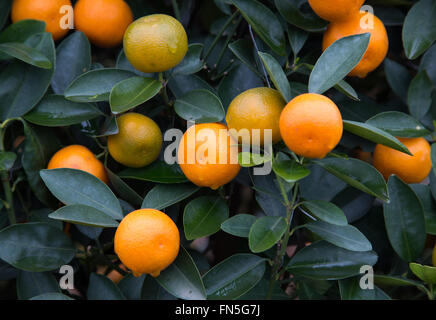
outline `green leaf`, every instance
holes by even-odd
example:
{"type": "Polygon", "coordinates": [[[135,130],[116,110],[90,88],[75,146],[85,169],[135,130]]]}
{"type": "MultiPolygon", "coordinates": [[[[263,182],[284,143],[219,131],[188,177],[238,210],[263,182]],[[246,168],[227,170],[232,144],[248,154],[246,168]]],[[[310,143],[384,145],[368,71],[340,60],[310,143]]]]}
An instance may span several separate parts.
{"type": "Polygon", "coordinates": [[[319,219],[328,223],[340,226],[347,226],[347,219],[343,211],[338,207],[334,204],[330,202],[318,200],[313,200],[311,201],[305,201],[301,203],[302,206],[319,219]]]}
{"type": "Polygon", "coordinates": [[[356,92],[353,87],[344,80],[341,80],[334,86],[338,91],[342,93],[349,98],[356,101],[360,101],[360,100],[357,93],[356,92]]]}
{"type": "Polygon", "coordinates": [[[407,57],[412,60],[417,58],[429,48],[436,39],[436,21],[434,18],[436,15],[436,3],[432,0],[421,0],[416,3],[413,6],[409,11],[404,21],[402,33],[403,46],[407,57]]]}
{"type": "Polygon", "coordinates": [[[285,38],[282,26],[272,11],[266,6],[256,0],[230,0],[241,12],[244,17],[260,37],[273,51],[282,56],[286,55],[285,44],[285,38]]]}
{"type": "Polygon", "coordinates": [[[385,65],[385,72],[387,81],[390,86],[396,95],[400,97],[404,102],[407,102],[407,94],[409,85],[412,77],[407,69],[402,65],[396,62],[386,58],[384,63],[385,65]]]}
{"type": "Polygon", "coordinates": [[[283,217],[276,217],[266,216],[260,218],[255,221],[250,230],[249,235],[249,246],[251,251],[255,253],[262,252],[267,250],[276,244],[282,237],[286,231],[287,227],[288,227],[286,221],[283,217]]]}
{"type": "Polygon", "coordinates": [[[124,277],[121,280],[118,284],[118,286],[124,296],[129,300],[140,300],[141,298],[142,289],[146,275],[144,274],[138,277],[133,276],[133,274],[129,274],[124,277]]]}
{"type": "Polygon", "coordinates": [[[291,88],[288,80],[282,68],[275,58],[268,53],[264,53],[259,51],[258,53],[268,73],[268,74],[277,90],[279,91],[286,102],[289,102],[292,98],[291,88]]]}
{"type": "Polygon", "coordinates": [[[120,197],[133,205],[138,206],[142,205],[143,199],[134,189],[133,189],[125,182],[119,177],[106,167],[105,168],[107,173],[112,187],[120,197]]]}
{"type": "Polygon", "coordinates": [[[249,68],[249,69],[260,77],[264,77],[263,76],[256,67],[257,63],[255,58],[253,54],[253,45],[251,41],[247,39],[239,39],[234,42],[229,44],[229,48],[235,56],[249,68]]]}
{"type": "Polygon", "coordinates": [[[427,234],[436,235],[436,203],[433,197],[429,186],[422,184],[411,184],[410,186],[420,200],[424,210],[425,220],[426,232],[427,234]]]}
{"type": "Polygon", "coordinates": [[[287,27],[287,31],[288,37],[289,42],[294,55],[294,61],[306,42],[309,35],[309,33],[294,26],[289,24],[287,27]]]}
{"type": "Polygon", "coordinates": [[[128,178],[132,179],[143,180],[152,182],[169,184],[174,183],[182,183],[188,181],[177,164],[171,165],[167,164],[162,161],[156,161],[151,164],[145,167],[137,169],[133,168],[129,168],[122,171],[117,175],[122,178],[128,178]]]}
{"type": "Polygon", "coordinates": [[[225,112],[220,99],[210,91],[202,89],[199,89],[190,91],[175,101],[174,108],[175,112],[183,119],[190,121],[194,121],[197,123],[220,122],[225,117],[225,112]]]}
{"type": "Polygon", "coordinates": [[[75,300],[61,293],[51,292],[53,293],[47,293],[38,295],[31,298],[28,300],[41,300],[45,301],[60,300],[75,300]]]}
{"type": "Polygon", "coordinates": [[[95,118],[104,114],[92,104],[88,103],[79,103],[70,101],[65,99],[64,96],[58,95],[47,95],[39,102],[37,106],[24,116],[25,120],[38,125],[52,127],[67,126],[81,123],[81,122],[95,118]]]}
{"type": "Polygon", "coordinates": [[[51,83],[51,87],[56,94],[64,94],[65,89],[69,86],[74,79],[91,69],[91,46],[86,36],[81,31],[76,31],[64,39],[59,45],[56,50],[56,68],[51,83]]]}
{"type": "Polygon", "coordinates": [[[234,300],[240,297],[244,294],[252,289],[262,278],[265,272],[265,260],[255,255],[249,254],[236,254],[216,265],[203,276],[203,280],[206,290],[208,300],[234,300]]]}
{"type": "Polygon", "coordinates": [[[65,97],[69,100],[79,102],[88,102],[109,101],[110,92],[116,84],[126,79],[137,76],[132,72],[119,69],[109,69],[98,69],[89,71],[79,76],[65,89],[65,97]]]}
{"type": "Polygon", "coordinates": [[[265,154],[246,152],[242,152],[238,153],[238,163],[243,167],[250,167],[257,166],[263,164],[272,160],[272,156],[269,154],[265,154]]]}
{"type": "Polygon", "coordinates": [[[382,144],[391,148],[407,154],[412,155],[408,149],[396,138],[390,134],[378,128],[366,123],[356,122],[355,121],[343,120],[344,130],[345,130],[359,136],[376,143],[382,144]]]}
{"type": "Polygon", "coordinates": [[[37,198],[49,208],[54,199],[47,187],[45,185],[40,176],[39,171],[46,168],[51,156],[60,148],[60,144],[55,135],[54,136],[52,131],[42,127],[32,126],[23,121],[24,132],[26,137],[21,161],[30,187],[37,198]]]}
{"type": "Polygon", "coordinates": [[[87,292],[87,300],[125,300],[125,298],[118,287],[107,277],[103,275],[100,275],[95,273],[91,273],[90,278],[89,284],[87,292]]]}
{"type": "Polygon", "coordinates": [[[295,26],[304,30],[312,32],[318,32],[324,30],[327,26],[328,23],[320,18],[312,11],[307,13],[300,10],[300,5],[304,2],[297,0],[289,0],[285,1],[281,0],[275,0],[274,3],[279,12],[286,21],[295,26]]]}
{"type": "Polygon", "coordinates": [[[148,276],[146,276],[144,280],[144,281],[141,292],[141,300],[177,300],[177,298],[176,297],[172,295],[157,282],[155,278],[148,276]]]}
{"type": "Polygon", "coordinates": [[[221,229],[226,232],[232,235],[240,237],[248,238],[250,230],[252,226],[257,219],[257,217],[253,215],[247,214],[238,214],[228,219],[221,224],[221,229]]]}
{"type": "Polygon", "coordinates": [[[275,160],[272,167],[274,172],[288,183],[292,183],[300,180],[306,177],[310,174],[310,170],[298,163],[294,160],[275,160]]]}
{"type": "Polygon", "coordinates": [[[33,35],[37,34],[44,33],[46,26],[45,21],[38,20],[26,19],[9,25],[7,28],[0,33],[0,43],[15,42],[23,42],[33,35]]]}
{"type": "Polygon", "coordinates": [[[414,286],[418,287],[422,286],[422,283],[402,277],[398,276],[383,275],[379,275],[375,274],[374,276],[374,280],[377,285],[384,286],[405,287],[410,286],[414,286]]]}
{"type": "Polygon", "coordinates": [[[156,278],[157,282],[167,291],[178,298],[186,300],[206,300],[206,295],[205,288],[199,272],[193,260],[187,251],[181,246],[178,256],[174,262],[169,267],[162,271],[160,275],[156,278]]]}
{"type": "Polygon", "coordinates": [[[0,30],[4,27],[5,23],[6,23],[10,13],[12,2],[12,0],[5,0],[0,3],[0,30]]]}
{"type": "Polygon", "coordinates": [[[204,61],[200,58],[203,50],[203,44],[199,43],[195,43],[188,46],[188,51],[185,56],[181,63],[172,69],[173,74],[179,74],[188,75],[193,74],[201,70],[204,66],[204,61]]]}
{"type": "Polygon", "coordinates": [[[12,152],[0,151],[0,171],[8,171],[13,167],[14,163],[17,158],[17,156],[16,154],[12,152]]]}
{"type": "Polygon", "coordinates": [[[51,61],[43,54],[37,50],[24,44],[15,42],[9,42],[7,43],[0,44],[0,51],[24,62],[39,68],[47,69],[51,69],[53,67],[51,61]]]}
{"type": "Polygon", "coordinates": [[[361,160],[349,158],[350,159],[334,158],[325,158],[325,159],[313,161],[317,164],[324,168],[324,169],[350,185],[364,192],[379,198],[384,201],[388,201],[387,185],[382,175],[371,165],[361,160]]]}
{"type": "Polygon", "coordinates": [[[374,289],[362,289],[359,283],[361,278],[358,277],[354,278],[339,280],[339,289],[342,300],[392,300],[384,291],[379,288],[375,286],[374,289]]]}
{"type": "Polygon", "coordinates": [[[349,250],[354,251],[368,251],[372,250],[372,245],[364,235],[355,227],[350,225],[340,226],[332,224],[322,221],[316,221],[308,223],[303,226],[308,229],[324,240],[339,247],[349,250]]]}
{"type": "MultiPolygon", "coordinates": [[[[54,69],[42,69],[16,60],[2,68],[0,75],[0,81],[2,84],[0,104],[0,120],[3,121],[7,119],[22,116],[32,109],[40,100],[46,92],[50,84],[54,69]]],[[[48,58],[53,66],[55,63],[55,50],[53,40],[50,33],[40,33],[32,36],[25,41],[25,45],[35,49],[48,58]]]]}
{"type": "Polygon", "coordinates": [[[111,89],[109,100],[112,113],[116,114],[125,112],[153,98],[162,89],[162,84],[158,81],[152,78],[146,78],[137,76],[120,81],[111,89]]]}
{"type": "Polygon", "coordinates": [[[60,294],[60,290],[59,285],[54,276],[49,272],[29,272],[20,270],[18,273],[17,278],[16,286],[17,294],[19,300],[32,300],[36,296],[50,294],[60,294]]]}
{"type": "Polygon", "coordinates": [[[97,227],[118,227],[118,222],[107,215],[103,212],[96,209],[92,207],[84,205],[77,204],[73,205],[64,206],[49,215],[50,218],[82,225],[97,227]]]}
{"type": "Polygon", "coordinates": [[[182,97],[184,95],[193,90],[200,89],[208,90],[212,92],[216,92],[214,88],[201,78],[195,75],[175,75],[170,78],[168,82],[168,86],[176,98],[182,97]]]}
{"type": "Polygon", "coordinates": [[[426,239],[426,235],[424,213],[422,205],[417,196],[410,187],[395,176],[391,176],[388,181],[389,195],[390,201],[384,204],[384,216],[386,229],[390,243],[397,254],[405,261],[410,262],[419,257],[424,249],[426,239]]]}
{"type": "Polygon", "coordinates": [[[73,258],[76,251],[70,239],[59,229],[44,223],[26,223],[24,224],[17,224],[7,227],[0,231],[0,258],[18,269],[37,272],[54,270],[65,264],[69,263],[73,258]]]}
{"type": "Polygon", "coordinates": [[[410,263],[409,266],[412,271],[417,277],[423,281],[428,284],[432,284],[432,285],[436,284],[436,267],[422,265],[417,263],[410,263]]]}
{"type": "Polygon", "coordinates": [[[326,49],[316,63],[310,75],[309,84],[309,92],[321,94],[334,86],[338,83],[359,63],[367,49],[369,43],[370,35],[369,33],[355,35],[344,37],[336,41],[326,49]]]}
{"type": "Polygon", "coordinates": [[[221,224],[229,217],[229,209],[226,202],[222,198],[213,196],[203,196],[190,201],[185,207],[183,219],[185,235],[188,240],[192,240],[213,234],[219,231],[221,224]]]}
{"type": "Polygon", "coordinates": [[[120,204],[118,200],[107,185],[95,176],[84,171],[67,168],[61,168],[63,169],[41,170],[40,175],[43,180],[54,196],[60,200],[63,204],[70,205],[79,204],[89,206],[101,211],[115,219],[123,219],[123,215],[120,204]]]}
{"type": "Polygon", "coordinates": [[[409,86],[407,98],[410,113],[414,118],[420,119],[424,117],[431,107],[432,99],[433,84],[431,80],[428,76],[426,71],[422,70],[413,78],[409,86]]]}
{"type": "Polygon", "coordinates": [[[412,138],[425,136],[431,133],[421,123],[414,118],[407,114],[401,112],[395,111],[389,111],[380,113],[367,120],[366,123],[373,126],[385,131],[396,137],[401,137],[412,138]]]}
{"type": "Polygon", "coordinates": [[[373,266],[378,260],[377,254],[373,251],[359,252],[347,250],[333,245],[324,241],[318,241],[298,251],[289,262],[286,268],[290,273],[301,276],[313,279],[338,280],[354,276],[360,274],[360,268],[364,265],[368,265],[373,266]]]}
{"type": "Polygon", "coordinates": [[[150,208],[158,210],[161,210],[181,201],[187,198],[199,190],[200,188],[191,183],[186,183],[182,184],[177,184],[167,185],[161,184],[157,185],[147,193],[141,206],[141,208],[150,208]]]}

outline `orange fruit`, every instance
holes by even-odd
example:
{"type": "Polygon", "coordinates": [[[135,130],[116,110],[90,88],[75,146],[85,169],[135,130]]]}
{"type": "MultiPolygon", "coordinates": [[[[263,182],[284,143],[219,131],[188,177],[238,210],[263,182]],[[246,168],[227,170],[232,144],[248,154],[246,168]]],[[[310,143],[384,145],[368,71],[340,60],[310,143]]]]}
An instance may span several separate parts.
{"type": "Polygon", "coordinates": [[[80,170],[85,171],[95,176],[108,185],[109,180],[104,166],[95,156],[89,149],[83,146],[79,145],[71,145],[61,149],[55,153],[49,162],[47,169],[66,168],[76,169],[80,170]]]}
{"type": "Polygon", "coordinates": [[[364,55],[361,60],[349,74],[349,76],[355,76],[363,78],[370,72],[374,70],[382,63],[388,52],[389,42],[386,30],[384,24],[377,17],[370,13],[360,11],[359,14],[351,17],[347,20],[330,23],[324,34],[322,47],[324,51],[333,43],[339,39],[348,36],[366,33],[371,33],[368,47],[364,55]],[[373,20],[373,25],[368,22],[373,20]]]}
{"type": "Polygon", "coordinates": [[[162,212],[154,209],[141,209],[132,212],[123,218],[116,231],[114,241],[114,249],[123,264],[132,271],[134,276],[139,276],[142,274],[149,274],[156,277],[176,259],[180,245],[180,238],[178,229],[172,219],[162,212]]]}
{"type": "Polygon", "coordinates": [[[64,5],[72,6],[70,0],[14,0],[12,4],[11,15],[12,22],[15,23],[22,20],[31,19],[44,21],[46,24],[46,31],[51,33],[54,40],[56,41],[64,37],[69,31],[69,29],[61,29],[61,20],[64,14],[59,12],[64,5]]]}
{"type": "Polygon", "coordinates": [[[123,42],[125,55],[132,65],[138,70],[147,73],[162,72],[171,69],[180,63],[185,56],[188,49],[188,41],[186,31],[180,22],[173,17],[163,14],[153,14],[138,19],[129,26],[125,33],[123,42]]]}
{"type": "Polygon", "coordinates": [[[373,163],[375,167],[384,177],[387,181],[390,175],[394,174],[401,178],[405,183],[421,183],[428,175],[432,167],[430,155],[430,144],[423,138],[398,138],[409,150],[413,156],[411,156],[383,145],[379,144],[376,147],[374,152],[373,163]]]}
{"type": "Polygon", "coordinates": [[[117,162],[129,167],[138,168],[146,166],[156,160],[160,153],[162,145],[162,133],[158,125],[151,119],[141,114],[132,112],[120,116],[117,121],[119,132],[108,137],[108,150],[110,154],[117,162]]]}
{"type": "Polygon", "coordinates": [[[290,101],[281,113],[279,125],[282,138],[285,143],[290,150],[301,156],[311,158],[324,158],[330,151],[334,149],[341,139],[343,130],[343,126],[341,114],[335,103],[323,95],[310,93],[299,95],[290,101]]]}
{"type": "Polygon", "coordinates": [[[124,33],[133,20],[133,14],[128,4],[122,0],[78,0],[74,8],[75,20],[75,25],[76,29],[83,32],[94,45],[105,48],[111,48],[120,45],[123,39],[124,33]]]}
{"type": "MultiPolygon", "coordinates": [[[[226,117],[226,121],[229,129],[234,129],[238,131],[242,129],[249,129],[250,144],[253,140],[253,129],[260,129],[260,142],[262,146],[264,142],[264,130],[268,129],[272,130],[272,142],[277,144],[281,139],[279,125],[280,114],[286,103],[280,93],[276,90],[265,87],[260,87],[247,90],[235,97],[228,107],[226,117]]],[[[245,141],[239,135],[239,142],[245,141]]]]}
{"type": "Polygon", "coordinates": [[[216,189],[234,179],[239,172],[241,167],[238,162],[238,147],[237,143],[230,135],[226,126],[220,123],[204,123],[191,126],[184,134],[179,144],[178,151],[178,162],[186,177],[192,182],[198,186],[203,187],[209,187],[212,189],[216,189]]]}
{"type": "Polygon", "coordinates": [[[357,14],[365,1],[366,0],[309,0],[309,3],[315,13],[319,16],[325,20],[333,22],[334,21],[340,21],[349,19],[351,15],[357,14]]]}

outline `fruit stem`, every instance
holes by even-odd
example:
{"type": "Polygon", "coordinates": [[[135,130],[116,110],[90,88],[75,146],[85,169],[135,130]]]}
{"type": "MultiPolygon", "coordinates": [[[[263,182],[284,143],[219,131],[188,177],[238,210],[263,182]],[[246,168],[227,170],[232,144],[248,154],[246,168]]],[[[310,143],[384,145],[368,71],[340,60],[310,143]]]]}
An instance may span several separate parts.
{"type": "Polygon", "coordinates": [[[228,19],[224,24],[222,28],[219,31],[211,45],[210,45],[203,58],[204,61],[206,62],[206,61],[213,49],[216,45],[221,37],[223,33],[227,28],[235,17],[239,14],[239,10],[236,10],[228,19]]]}
{"type": "Polygon", "coordinates": [[[164,101],[167,106],[171,107],[171,106],[167,92],[166,88],[166,84],[163,76],[163,72],[161,72],[158,74],[158,78],[159,80],[162,84],[161,94],[164,101]]]}
{"type": "Polygon", "coordinates": [[[272,269],[268,292],[266,298],[268,300],[270,300],[273,294],[276,282],[279,280],[280,275],[278,272],[282,264],[283,259],[286,252],[288,242],[290,237],[296,229],[290,230],[293,218],[295,208],[294,205],[296,202],[299,188],[298,183],[295,183],[292,200],[290,202],[279,176],[276,175],[279,183],[280,190],[286,204],[286,208],[287,214],[286,219],[287,225],[287,230],[280,243],[280,248],[274,261],[273,269],[272,269]]]}

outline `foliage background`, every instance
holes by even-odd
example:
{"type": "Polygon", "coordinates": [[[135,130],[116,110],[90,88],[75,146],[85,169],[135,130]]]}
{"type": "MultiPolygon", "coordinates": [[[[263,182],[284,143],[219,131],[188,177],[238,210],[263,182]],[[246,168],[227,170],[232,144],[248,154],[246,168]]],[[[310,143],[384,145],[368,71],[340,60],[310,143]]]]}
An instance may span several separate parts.
{"type": "Polygon", "coordinates": [[[263,299],[267,297],[277,299],[417,299],[435,298],[436,269],[429,267],[436,228],[436,182],[434,173],[422,184],[408,186],[394,176],[387,185],[373,166],[354,158],[357,150],[372,151],[376,143],[383,143],[400,149],[404,147],[393,136],[413,137],[423,136],[433,142],[436,107],[436,44],[436,6],[434,1],[367,1],[386,25],[390,43],[389,54],[383,65],[364,79],[351,78],[341,81],[352,67],[352,58],[365,50],[365,36],[354,38],[357,43],[329,60],[320,60],[322,32],[327,24],[315,16],[305,1],[204,0],[152,1],[128,0],[136,18],[156,12],[178,16],[187,30],[190,46],[188,54],[182,64],[162,75],[168,82],[163,90],[156,75],[145,75],[134,70],[123,55],[122,48],[102,49],[91,46],[82,33],[72,31],[62,42],[54,44],[41,23],[27,22],[14,26],[9,23],[10,0],[0,2],[0,96],[1,140],[0,167],[3,183],[3,205],[0,217],[0,298],[5,299],[177,299],[263,299]],[[106,136],[117,132],[114,115],[132,108],[154,119],[163,131],[175,127],[185,131],[187,118],[199,122],[223,121],[225,109],[237,94],[252,87],[265,86],[268,80],[288,99],[311,89],[311,83],[336,102],[344,118],[346,131],[334,155],[322,161],[295,161],[283,144],[275,146],[274,172],[268,176],[253,176],[250,168],[244,168],[235,181],[216,192],[198,188],[188,183],[178,167],[166,165],[162,159],[142,169],[127,169],[114,162],[105,152],[106,136]],[[183,249],[175,263],[158,278],[126,276],[117,286],[104,275],[119,266],[113,251],[114,227],[122,216],[142,206],[162,209],[175,220],[181,231],[183,249]],[[105,161],[111,179],[111,190],[86,173],[66,169],[44,171],[51,155],[63,145],[84,144],[105,161]],[[375,265],[377,290],[359,290],[359,269],[362,264],[375,265]],[[58,271],[62,264],[73,265],[76,291],[61,291],[57,282],[61,276],[58,271]],[[145,92],[140,101],[131,102],[127,93],[116,89],[116,83],[132,80],[132,88],[139,91],[151,82],[153,90],[145,92]],[[292,234],[283,261],[280,238],[292,234]],[[317,62],[329,66],[327,74],[315,74],[317,62]],[[285,199],[306,202],[293,211],[285,199]],[[11,203],[18,224],[8,227],[11,216],[11,203]],[[96,204],[77,192],[85,187],[96,204]],[[274,273],[282,265],[281,279],[274,279],[274,273]],[[184,101],[204,109],[188,108],[184,101]],[[96,273],[102,266],[108,266],[105,272],[96,273]],[[59,201],[68,205],[59,210],[59,201]],[[24,48],[28,56],[16,52],[24,48]],[[319,221],[312,223],[308,213],[319,221]],[[67,233],[65,220],[71,222],[67,233]]]}

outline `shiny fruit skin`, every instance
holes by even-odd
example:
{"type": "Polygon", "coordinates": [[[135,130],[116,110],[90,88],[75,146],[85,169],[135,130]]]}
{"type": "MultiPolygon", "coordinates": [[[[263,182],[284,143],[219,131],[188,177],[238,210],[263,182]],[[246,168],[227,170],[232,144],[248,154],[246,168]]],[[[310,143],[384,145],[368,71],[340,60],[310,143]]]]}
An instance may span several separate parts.
{"type": "Polygon", "coordinates": [[[323,19],[331,22],[336,21],[341,21],[350,19],[351,16],[357,14],[365,1],[366,0],[309,0],[309,4],[316,14],[323,19]]]}

